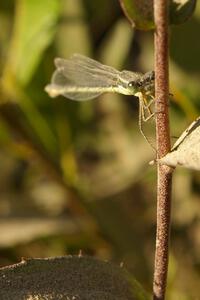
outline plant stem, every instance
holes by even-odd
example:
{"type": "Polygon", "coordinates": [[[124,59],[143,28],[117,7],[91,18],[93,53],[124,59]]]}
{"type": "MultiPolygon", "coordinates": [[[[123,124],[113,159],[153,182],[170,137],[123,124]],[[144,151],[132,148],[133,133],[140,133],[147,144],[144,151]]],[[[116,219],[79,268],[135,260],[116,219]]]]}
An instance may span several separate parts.
{"type": "MultiPolygon", "coordinates": [[[[170,133],[169,124],[168,101],[169,94],[168,71],[168,1],[164,0],[154,0],[154,18],[156,27],[155,34],[155,96],[156,102],[155,106],[156,114],[156,133],[157,155],[158,158],[162,157],[170,151],[170,133]]],[[[154,273],[153,290],[153,300],[164,300],[166,287],[168,266],[168,250],[170,230],[171,191],[172,175],[173,169],[158,163],[157,170],[158,174],[157,181],[157,222],[156,245],[154,273]]]]}

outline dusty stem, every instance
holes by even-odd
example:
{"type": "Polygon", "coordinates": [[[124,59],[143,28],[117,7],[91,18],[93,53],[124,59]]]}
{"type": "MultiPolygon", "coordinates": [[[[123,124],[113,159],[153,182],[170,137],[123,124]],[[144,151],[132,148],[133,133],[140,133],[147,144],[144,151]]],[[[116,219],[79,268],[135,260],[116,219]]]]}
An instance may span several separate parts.
{"type": "MultiPolygon", "coordinates": [[[[170,132],[169,127],[168,104],[169,91],[168,76],[168,1],[164,0],[154,0],[154,17],[156,26],[155,35],[155,88],[156,110],[156,132],[157,154],[159,158],[165,155],[170,149],[170,132]]],[[[157,191],[157,221],[156,244],[153,289],[153,300],[164,300],[166,287],[168,266],[168,252],[170,229],[171,192],[172,174],[172,168],[158,164],[157,191]]]]}

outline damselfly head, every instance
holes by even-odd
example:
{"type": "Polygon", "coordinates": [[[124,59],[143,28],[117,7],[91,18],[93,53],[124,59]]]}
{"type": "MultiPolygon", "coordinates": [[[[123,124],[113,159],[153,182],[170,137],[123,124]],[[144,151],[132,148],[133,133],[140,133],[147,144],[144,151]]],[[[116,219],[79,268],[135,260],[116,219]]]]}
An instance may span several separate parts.
{"type": "Polygon", "coordinates": [[[155,77],[155,73],[154,71],[150,71],[146,73],[145,73],[142,78],[141,80],[143,83],[144,84],[150,84],[154,83],[155,77]]]}
{"type": "Polygon", "coordinates": [[[138,92],[140,92],[143,87],[143,84],[140,79],[136,79],[138,80],[130,81],[128,84],[128,88],[133,91],[134,94],[138,92]]]}
{"type": "Polygon", "coordinates": [[[152,71],[145,73],[145,74],[136,80],[130,81],[128,84],[128,88],[133,90],[134,93],[141,92],[149,92],[154,91],[154,85],[155,75],[154,71],[152,71]]]}

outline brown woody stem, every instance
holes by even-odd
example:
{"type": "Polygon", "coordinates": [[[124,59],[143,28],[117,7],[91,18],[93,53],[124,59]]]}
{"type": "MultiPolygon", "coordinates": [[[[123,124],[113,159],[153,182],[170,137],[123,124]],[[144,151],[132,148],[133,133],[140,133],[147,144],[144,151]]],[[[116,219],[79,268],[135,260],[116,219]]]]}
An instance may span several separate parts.
{"type": "MultiPolygon", "coordinates": [[[[154,18],[156,27],[155,34],[155,75],[156,123],[156,134],[157,154],[158,158],[162,157],[170,151],[170,135],[169,124],[168,101],[169,94],[168,71],[168,1],[164,0],[154,0],[154,18]]],[[[166,287],[168,266],[168,250],[169,246],[170,224],[171,196],[172,173],[173,169],[158,163],[157,192],[157,221],[156,244],[154,275],[153,288],[153,300],[164,300],[166,287]]]]}

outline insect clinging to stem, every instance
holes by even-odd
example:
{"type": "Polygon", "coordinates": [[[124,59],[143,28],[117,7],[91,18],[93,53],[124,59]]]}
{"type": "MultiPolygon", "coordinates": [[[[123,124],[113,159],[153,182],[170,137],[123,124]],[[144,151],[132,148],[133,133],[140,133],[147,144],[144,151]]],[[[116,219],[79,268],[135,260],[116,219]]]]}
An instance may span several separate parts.
{"type": "Polygon", "coordinates": [[[82,101],[93,99],[102,94],[108,92],[112,92],[127,95],[133,95],[139,98],[139,127],[141,132],[145,139],[149,142],[142,129],[142,122],[151,119],[154,114],[151,109],[151,105],[154,100],[154,71],[151,71],[144,74],[125,70],[119,71],[112,67],[104,65],[97,61],[79,54],[74,54],[68,59],[56,58],[55,63],[56,69],[51,78],[51,83],[46,86],[45,90],[51,97],[55,97],[61,95],[71,100],[82,101]]]}

